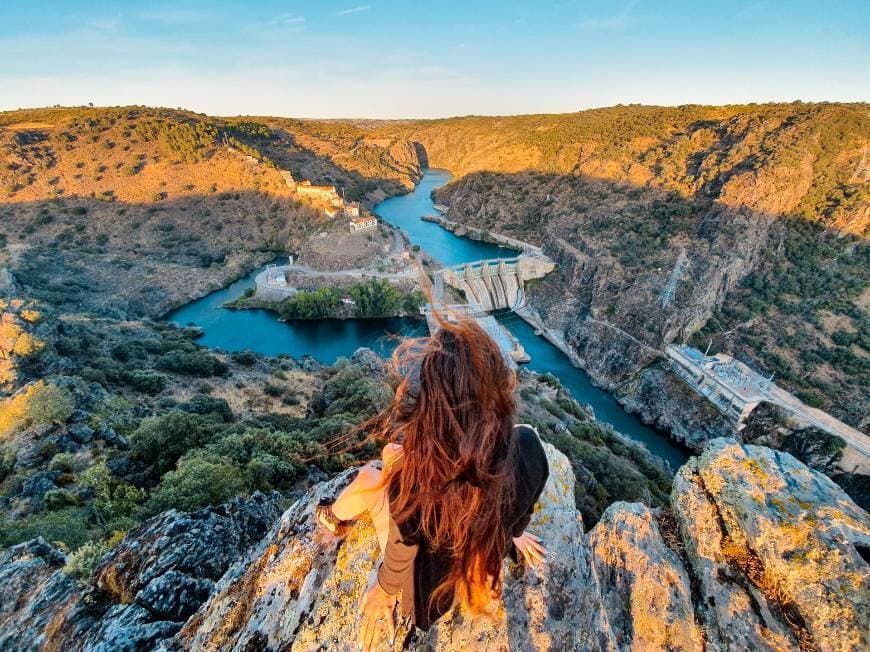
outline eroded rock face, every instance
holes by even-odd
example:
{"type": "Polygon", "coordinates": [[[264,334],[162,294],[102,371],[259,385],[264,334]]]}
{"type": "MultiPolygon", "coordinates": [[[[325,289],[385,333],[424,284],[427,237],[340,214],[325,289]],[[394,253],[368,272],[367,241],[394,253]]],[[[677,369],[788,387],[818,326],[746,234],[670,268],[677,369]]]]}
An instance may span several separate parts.
{"type": "Polygon", "coordinates": [[[126,603],[136,602],[155,612],[190,614],[189,607],[197,608],[209,592],[206,584],[218,580],[246,549],[258,541],[270,528],[281,512],[278,507],[281,497],[276,493],[268,495],[257,493],[247,500],[237,499],[224,505],[187,514],[171,510],[151,519],[135,530],[107,555],[96,572],[95,581],[96,587],[117,602],[126,603]],[[182,604],[186,595],[191,596],[186,607],[182,604]],[[172,581],[162,579],[169,573],[172,581]]]}
{"type": "Polygon", "coordinates": [[[870,546],[870,518],[827,476],[809,469],[790,455],[760,447],[736,444],[733,440],[716,439],[699,458],[690,460],[677,474],[672,493],[673,506],[694,578],[698,579],[698,606],[711,646],[726,649],[778,650],[785,649],[861,650],[870,646],[870,574],[866,560],[859,553],[870,546]]]}
{"type": "MultiPolygon", "coordinates": [[[[584,651],[663,650],[867,650],[870,619],[868,563],[860,555],[870,549],[870,517],[825,476],[780,452],[719,438],[678,472],[672,496],[672,512],[655,512],[640,504],[613,503],[587,535],[573,501],[574,479],[567,457],[545,444],[552,474],[528,529],[542,537],[549,551],[546,567],[533,570],[506,560],[503,604],[490,619],[451,613],[424,633],[402,623],[394,649],[457,652],[461,650],[584,651]]],[[[379,552],[373,528],[364,517],[341,542],[316,526],[312,507],[322,498],[335,496],[353,477],[352,469],[314,487],[279,518],[268,497],[230,503],[205,514],[167,513],[144,524],[103,560],[94,589],[83,589],[58,569],[64,556],[40,539],[6,550],[0,562],[0,649],[294,650],[350,650],[356,640],[359,599],[375,573],[379,552]],[[225,572],[219,566],[236,560],[225,572]],[[277,521],[268,533],[263,525],[277,521]]]]}
{"type": "Polygon", "coordinates": [[[618,502],[610,506],[590,533],[588,542],[604,608],[608,615],[608,623],[611,635],[623,648],[655,650],[689,650],[701,652],[704,648],[700,630],[694,619],[689,577],[679,556],[666,546],[652,513],[643,504],[618,502]]]}
{"type": "Polygon", "coordinates": [[[734,436],[734,427],[707,399],[702,399],[669,369],[666,362],[658,362],[648,367],[618,388],[619,402],[627,411],[638,414],[644,423],[655,425],[658,429],[670,431],[671,437],[694,451],[701,452],[709,441],[719,437],[734,436]]]}
{"type": "Polygon", "coordinates": [[[101,561],[92,587],[84,588],[62,570],[65,560],[63,553],[40,538],[8,549],[0,559],[0,650],[148,650],[175,634],[187,619],[208,597],[217,579],[256,542],[260,540],[280,515],[280,494],[256,494],[249,499],[236,499],[224,505],[188,514],[172,510],[147,521],[133,531],[101,561]]]}
{"type": "MultiPolygon", "coordinates": [[[[187,624],[167,648],[244,650],[254,648],[303,650],[343,650],[356,638],[358,603],[376,569],[379,551],[372,527],[366,519],[361,519],[341,544],[316,527],[312,509],[320,498],[335,496],[353,475],[351,471],[319,486],[285,513],[275,531],[245,560],[233,568],[219,584],[213,597],[187,624]]],[[[411,632],[405,624],[396,640],[396,650],[406,642],[411,649],[457,650],[476,649],[579,649],[581,641],[606,636],[605,617],[595,596],[587,550],[582,541],[582,524],[573,502],[574,477],[567,458],[547,444],[552,475],[529,527],[547,541],[552,561],[544,571],[532,571],[507,561],[503,608],[490,620],[457,615],[446,617],[426,633],[411,632]]]]}

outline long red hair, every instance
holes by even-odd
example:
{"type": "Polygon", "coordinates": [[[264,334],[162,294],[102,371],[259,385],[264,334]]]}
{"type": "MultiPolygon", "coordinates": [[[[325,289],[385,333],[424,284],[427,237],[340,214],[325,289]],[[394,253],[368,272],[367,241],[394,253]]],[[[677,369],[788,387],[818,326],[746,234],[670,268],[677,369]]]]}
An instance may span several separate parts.
{"type": "Polygon", "coordinates": [[[440,329],[429,339],[405,341],[393,354],[393,366],[400,379],[393,403],[364,426],[373,435],[403,444],[403,462],[386,472],[384,480],[391,493],[391,515],[398,525],[413,523],[430,547],[450,555],[451,565],[447,576],[429,598],[428,608],[456,599],[476,613],[489,612],[490,600],[501,592],[503,558],[510,542],[511,526],[505,519],[515,495],[515,478],[510,466],[515,444],[513,433],[516,377],[496,343],[473,320],[448,321],[438,316],[440,329]]]}

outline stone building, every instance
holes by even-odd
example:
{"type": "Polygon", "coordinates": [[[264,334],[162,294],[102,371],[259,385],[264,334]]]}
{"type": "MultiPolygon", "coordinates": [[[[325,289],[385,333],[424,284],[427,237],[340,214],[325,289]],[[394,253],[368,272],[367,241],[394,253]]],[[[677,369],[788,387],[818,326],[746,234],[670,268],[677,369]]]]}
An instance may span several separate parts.
{"type": "Polygon", "coordinates": [[[344,210],[345,214],[349,217],[356,218],[360,217],[360,202],[349,202],[345,204],[344,210]]]}
{"type": "Polygon", "coordinates": [[[377,218],[373,216],[365,216],[356,218],[350,221],[349,226],[351,232],[353,233],[369,229],[377,226],[377,218]]]}

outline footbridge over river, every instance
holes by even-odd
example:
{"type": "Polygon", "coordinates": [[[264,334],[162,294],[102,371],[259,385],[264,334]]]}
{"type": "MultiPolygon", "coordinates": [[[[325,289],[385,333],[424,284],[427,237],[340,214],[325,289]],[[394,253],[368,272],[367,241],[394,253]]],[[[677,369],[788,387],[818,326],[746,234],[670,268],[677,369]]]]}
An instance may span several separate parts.
{"type": "MultiPolygon", "coordinates": [[[[464,293],[467,302],[485,311],[500,309],[516,310],[525,304],[525,293],[524,282],[533,279],[541,278],[555,268],[555,264],[549,257],[539,254],[523,254],[513,258],[502,258],[476,261],[445,268],[436,273],[444,282],[464,293]]],[[[436,287],[440,281],[436,275],[436,287]]]]}

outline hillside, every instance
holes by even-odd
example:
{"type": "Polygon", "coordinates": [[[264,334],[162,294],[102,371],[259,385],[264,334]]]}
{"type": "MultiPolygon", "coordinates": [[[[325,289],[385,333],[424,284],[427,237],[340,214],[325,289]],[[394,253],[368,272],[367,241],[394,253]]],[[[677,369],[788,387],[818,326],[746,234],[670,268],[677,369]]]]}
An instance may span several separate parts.
{"type": "MultiPolygon", "coordinates": [[[[325,216],[296,200],[278,170],[290,170],[297,179],[338,186],[348,199],[377,200],[404,190],[420,169],[414,157],[398,162],[387,148],[371,145],[354,148],[346,141],[304,131],[306,123],[271,128],[261,123],[238,120],[218,120],[182,111],[130,107],[113,109],[47,109],[0,113],[0,264],[8,264],[29,297],[119,317],[127,314],[157,316],[180,304],[218,288],[281,252],[294,250],[314,228],[325,223],[325,216]]],[[[393,145],[396,155],[409,154],[399,145],[393,145]]]]}
{"type": "Polygon", "coordinates": [[[543,572],[506,564],[505,608],[490,622],[451,615],[426,636],[406,632],[408,649],[463,650],[481,642],[510,649],[863,649],[867,630],[868,477],[837,470],[835,456],[809,436],[784,431],[775,414],[762,411],[739,437],[795,454],[715,438],[732,430],[711,406],[691,394],[660,358],[665,343],[685,340],[734,353],[763,369],[776,369],[778,382],[860,428],[868,426],[868,192],[863,150],[870,139],[865,106],[780,105],[755,107],[618,107],[569,115],[386,122],[315,121],[265,117],[215,118],[184,111],[141,107],[45,109],[0,113],[0,548],[0,648],[302,649],[347,643],[355,631],[356,600],[375,558],[371,531],[363,521],[343,544],[314,532],[311,505],[349,480],[349,468],[378,455],[375,442],[333,442],[390,400],[396,387],[382,360],[365,348],[329,366],[312,360],[213,350],[196,344],[200,332],[157,320],[169,310],[212,291],[281,254],[292,252],[321,271],[380,265],[402,238],[386,223],[354,240],[346,225],[292,192],[285,175],[334,186],[364,207],[411,187],[427,165],[449,167],[457,178],[436,194],[452,221],[538,243],[559,265],[556,272],[529,286],[531,311],[561,335],[595,381],[611,389],[625,405],[702,452],[674,474],[645,449],[600,422],[550,374],[519,373],[518,416],[541,433],[554,473],[532,521],[553,555],[543,572]],[[661,294],[683,254],[686,262],[668,302],[661,294]]]}
{"type": "MultiPolygon", "coordinates": [[[[654,107],[626,106],[568,114],[495,118],[473,117],[379,125],[373,131],[422,143],[431,165],[449,168],[457,178],[436,197],[450,207],[449,220],[539,243],[561,264],[558,272],[534,291],[532,302],[549,326],[562,330],[595,381],[614,389],[654,362],[667,342],[679,340],[735,355],[766,373],[775,372],[779,384],[858,428],[868,428],[870,372],[870,272],[866,235],[870,226],[870,119],[865,105],[801,104],[782,105],[654,107]],[[662,294],[682,251],[689,259],[676,281],[674,301],[662,303],[662,294]]],[[[629,396],[626,402],[689,442],[708,438],[696,424],[674,422],[666,410],[629,396]]]]}
{"type": "MultiPolygon", "coordinates": [[[[667,510],[651,510],[638,503],[613,502],[596,525],[590,529],[575,508],[571,490],[575,480],[567,459],[550,445],[545,446],[552,474],[528,527],[546,542],[549,562],[533,570],[506,560],[502,608],[486,619],[458,611],[438,620],[428,632],[416,631],[400,618],[395,644],[378,649],[453,652],[482,649],[611,651],[616,650],[783,650],[856,652],[867,648],[867,546],[870,541],[870,518],[833,483],[786,455],[720,438],[679,472],[667,510]]],[[[379,556],[370,520],[362,518],[341,541],[316,528],[313,505],[334,496],[351,478],[347,472],[316,485],[281,515],[277,494],[262,494],[192,513],[170,511],[141,524],[99,561],[94,578],[76,583],[64,569],[70,558],[40,538],[8,549],[0,557],[0,646],[26,650],[118,648],[173,650],[281,650],[348,649],[359,633],[359,601],[379,556]]]]}
{"type": "Polygon", "coordinates": [[[375,127],[374,133],[422,143],[431,166],[449,169],[457,178],[479,171],[510,173],[530,170],[561,175],[581,175],[636,186],[649,185],[687,197],[715,198],[726,205],[780,214],[798,214],[844,232],[865,234],[870,220],[868,181],[870,164],[865,155],[870,131],[870,117],[865,104],[795,104],[659,107],[631,105],[584,111],[570,114],[499,117],[468,117],[426,121],[410,121],[375,127]]]}

